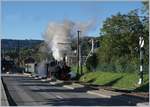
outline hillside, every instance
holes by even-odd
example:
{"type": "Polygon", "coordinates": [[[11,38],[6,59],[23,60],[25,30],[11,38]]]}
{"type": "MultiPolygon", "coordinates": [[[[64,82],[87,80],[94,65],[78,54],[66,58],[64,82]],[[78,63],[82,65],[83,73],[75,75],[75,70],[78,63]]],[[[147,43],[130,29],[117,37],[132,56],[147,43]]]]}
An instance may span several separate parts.
{"type": "Polygon", "coordinates": [[[2,39],[1,42],[1,47],[2,51],[4,49],[8,50],[6,49],[10,49],[19,48],[17,47],[22,48],[32,48],[34,46],[43,42],[43,40],[20,40],[6,39],[2,39]]]}

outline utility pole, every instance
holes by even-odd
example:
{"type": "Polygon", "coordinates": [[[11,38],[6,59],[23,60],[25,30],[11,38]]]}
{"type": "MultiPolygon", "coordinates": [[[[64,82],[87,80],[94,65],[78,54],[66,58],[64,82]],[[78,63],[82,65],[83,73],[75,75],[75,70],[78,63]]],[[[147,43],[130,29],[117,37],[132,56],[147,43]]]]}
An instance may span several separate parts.
{"type": "Polygon", "coordinates": [[[82,59],[82,52],[81,43],[79,47],[80,57],[79,61],[80,63],[80,75],[84,74],[83,73],[82,62],[83,57],[82,59]]]}
{"type": "Polygon", "coordinates": [[[81,31],[79,30],[76,32],[78,33],[77,40],[77,64],[78,62],[77,67],[77,79],[79,76],[79,68],[80,64],[79,57],[79,44],[80,46],[79,40],[79,36],[81,31]]]}
{"type": "Polygon", "coordinates": [[[139,72],[140,76],[138,84],[141,85],[143,82],[143,65],[144,59],[143,55],[144,49],[144,40],[143,36],[140,36],[139,38],[140,52],[140,74],[139,72]]]}
{"type": "Polygon", "coordinates": [[[91,42],[92,40],[92,48],[91,51],[93,55],[94,52],[94,40],[92,38],[91,42]]]}
{"type": "Polygon", "coordinates": [[[91,39],[90,41],[92,45],[91,44],[91,49],[87,57],[86,58],[85,62],[84,63],[85,66],[88,59],[92,54],[93,56],[94,50],[94,39],[91,39]]]}
{"type": "Polygon", "coordinates": [[[5,48],[3,48],[3,57],[5,60],[5,48]]]}
{"type": "Polygon", "coordinates": [[[17,46],[18,50],[17,48],[18,52],[18,65],[20,68],[20,43],[18,39],[18,48],[17,46]]]}

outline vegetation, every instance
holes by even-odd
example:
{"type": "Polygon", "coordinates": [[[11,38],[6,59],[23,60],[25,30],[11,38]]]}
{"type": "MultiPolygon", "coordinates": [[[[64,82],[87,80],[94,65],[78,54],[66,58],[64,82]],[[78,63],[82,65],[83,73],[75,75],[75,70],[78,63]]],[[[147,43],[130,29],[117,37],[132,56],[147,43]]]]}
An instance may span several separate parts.
{"type": "MultiPolygon", "coordinates": [[[[140,63],[139,58],[140,51],[139,46],[139,36],[143,36],[145,44],[144,45],[144,72],[148,72],[148,68],[149,62],[148,64],[149,54],[149,41],[148,37],[149,35],[148,22],[149,24],[148,15],[148,6],[149,8],[148,2],[142,2],[143,4],[143,9],[142,7],[143,15],[144,17],[139,16],[138,13],[138,9],[130,11],[129,13],[125,14],[118,13],[118,14],[112,16],[107,18],[104,22],[104,23],[101,30],[100,28],[100,35],[99,40],[100,46],[94,55],[88,58],[86,66],[89,71],[93,71],[93,68],[97,70],[98,71],[102,71],[121,72],[130,72],[136,73],[139,71],[139,67],[140,63]]],[[[87,46],[89,45],[84,45],[87,46]]]]}
{"type": "MultiPolygon", "coordinates": [[[[82,67],[83,72],[82,73],[85,74],[89,72],[90,72],[84,64],[82,67]]],[[[77,72],[77,65],[73,65],[72,67],[71,65],[71,71],[75,72],[76,74],[77,72]]],[[[81,74],[81,72],[79,73],[81,74]]],[[[81,68],[80,69],[81,71],[81,68]]]]}
{"type": "MultiPolygon", "coordinates": [[[[140,17],[138,14],[138,10],[133,10],[126,14],[124,14],[118,13],[107,18],[104,22],[104,23],[101,30],[100,28],[100,37],[96,38],[95,37],[95,41],[99,39],[99,46],[100,46],[91,57],[89,57],[87,61],[86,66],[83,66],[83,73],[86,74],[79,79],[84,82],[89,82],[93,84],[106,85],[108,85],[117,88],[133,89],[140,90],[147,90],[147,87],[149,83],[148,80],[148,76],[149,54],[149,28],[148,11],[149,7],[148,2],[142,2],[143,4],[143,9],[142,9],[144,17],[140,17]],[[136,83],[137,83],[139,77],[138,75],[140,62],[139,61],[139,37],[143,35],[145,41],[144,48],[144,72],[148,74],[144,74],[144,84],[140,87],[138,87],[136,83]],[[104,71],[102,72],[90,72],[92,71],[104,71]]],[[[52,55],[46,47],[43,41],[26,40],[24,41],[22,40],[18,42],[18,40],[3,40],[3,38],[1,42],[2,44],[2,54],[1,52],[2,56],[4,51],[6,53],[4,54],[9,56],[13,59],[17,59],[19,54],[20,54],[20,58],[23,62],[26,57],[32,56],[37,62],[39,62],[46,59],[50,60],[52,57],[52,55]],[[18,46],[20,47],[19,52],[21,53],[18,53],[18,46]]],[[[83,56],[87,56],[91,48],[91,44],[90,44],[89,40],[93,38],[90,37],[85,37],[80,39],[80,43],[83,56]]],[[[72,51],[77,49],[76,39],[75,37],[72,41],[71,47],[72,51]]],[[[72,68],[72,72],[73,71],[77,72],[75,64],[72,68]]]]}
{"type": "Polygon", "coordinates": [[[149,79],[148,74],[144,74],[144,82],[143,86],[139,87],[138,83],[137,85],[138,81],[138,74],[134,73],[130,74],[132,73],[123,73],[107,72],[91,72],[89,73],[88,73],[84,75],[80,78],[80,81],[85,82],[86,82],[96,85],[101,85],[110,86],[116,89],[130,90],[143,91],[149,90],[149,85],[148,83],[149,79]]]}
{"type": "Polygon", "coordinates": [[[40,40],[20,40],[6,39],[2,39],[1,42],[1,46],[2,50],[5,49],[5,51],[10,50],[14,50],[18,48],[31,48],[38,44],[42,43],[44,41],[40,40]]]}
{"type": "Polygon", "coordinates": [[[97,55],[98,54],[94,53],[87,59],[86,63],[86,67],[88,71],[96,71],[96,68],[98,64],[98,60],[97,55]]]}
{"type": "MultiPolygon", "coordinates": [[[[92,39],[97,39],[99,38],[91,37],[81,37],[80,40],[80,44],[82,52],[83,57],[84,56],[87,56],[91,49],[91,43],[89,41],[92,39]]],[[[76,50],[77,48],[77,38],[72,38],[71,44],[71,48],[72,50],[76,50]]]]}
{"type": "Polygon", "coordinates": [[[148,20],[147,18],[143,18],[139,17],[137,13],[138,13],[137,10],[133,10],[127,14],[123,14],[119,13],[105,20],[103,26],[101,30],[100,43],[100,47],[97,53],[99,58],[99,70],[103,70],[104,66],[107,66],[107,71],[126,72],[137,72],[139,68],[139,37],[142,36],[143,36],[145,41],[144,50],[145,50],[144,57],[144,61],[145,67],[144,71],[148,72],[148,63],[149,51],[148,53],[149,48],[148,43],[149,43],[148,38],[149,34],[147,33],[149,32],[147,28],[148,20]]]}
{"type": "Polygon", "coordinates": [[[2,57],[6,56],[4,57],[8,56],[17,63],[18,62],[18,58],[22,59],[19,61],[21,65],[23,65],[24,59],[32,55],[34,50],[34,47],[39,44],[43,42],[42,40],[18,40],[6,39],[2,39],[1,42],[1,55],[2,57]]]}
{"type": "MultiPolygon", "coordinates": [[[[142,2],[144,7],[142,10],[145,14],[146,12],[145,17],[142,17],[138,16],[138,10],[133,10],[131,11],[127,14],[123,14],[119,13],[115,15],[113,15],[105,20],[102,29],[100,30],[101,34],[99,38],[100,43],[100,47],[96,53],[98,57],[98,64],[96,72],[89,72],[84,75],[80,78],[80,81],[85,82],[87,82],[91,84],[109,86],[114,87],[112,88],[127,90],[147,92],[149,91],[149,77],[148,73],[149,59],[149,27],[148,22],[149,24],[148,15],[148,6],[149,8],[148,2],[142,2]],[[145,44],[144,45],[144,82],[142,85],[138,85],[139,75],[139,68],[140,64],[139,57],[139,36],[143,36],[145,44]]],[[[93,59],[89,59],[89,60],[88,64],[92,66],[94,58],[93,59]]],[[[88,69],[91,66],[87,66],[88,69]]]]}

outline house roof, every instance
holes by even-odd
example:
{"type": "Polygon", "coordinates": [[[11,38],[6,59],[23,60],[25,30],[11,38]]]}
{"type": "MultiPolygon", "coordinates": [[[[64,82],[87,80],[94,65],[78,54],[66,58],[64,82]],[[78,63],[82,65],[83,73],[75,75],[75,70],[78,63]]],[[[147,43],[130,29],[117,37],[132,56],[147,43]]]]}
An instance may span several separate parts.
{"type": "Polygon", "coordinates": [[[34,58],[30,57],[29,57],[23,61],[25,62],[23,63],[34,63],[35,62],[34,58]]]}

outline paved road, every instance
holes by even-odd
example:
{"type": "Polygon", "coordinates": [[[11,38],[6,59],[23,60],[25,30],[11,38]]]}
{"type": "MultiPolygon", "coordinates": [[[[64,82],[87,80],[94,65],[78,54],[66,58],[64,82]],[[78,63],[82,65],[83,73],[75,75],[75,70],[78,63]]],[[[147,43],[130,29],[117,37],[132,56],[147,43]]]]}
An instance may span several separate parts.
{"type": "Polygon", "coordinates": [[[122,96],[117,96],[110,98],[104,98],[97,96],[91,95],[86,93],[87,90],[85,89],[71,90],[64,87],[61,86],[63,85],[51,85],[47,82],[43,82],[39,80],[35,80],[34,78],[23,76],[18,76],[12,75],[14,76],[3,76],[3,80],[6,85],[11,96],[15,103],[19,106],[39,106],[43,105],[52,106],[92,106],[111,106],[109,105],[115,106],[119,106],[136,105],[127,100],[123,100],[122,96]]]}

